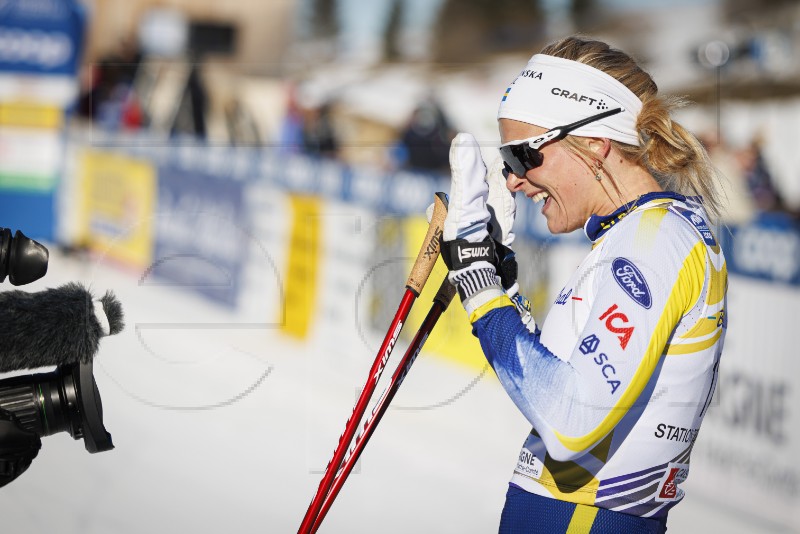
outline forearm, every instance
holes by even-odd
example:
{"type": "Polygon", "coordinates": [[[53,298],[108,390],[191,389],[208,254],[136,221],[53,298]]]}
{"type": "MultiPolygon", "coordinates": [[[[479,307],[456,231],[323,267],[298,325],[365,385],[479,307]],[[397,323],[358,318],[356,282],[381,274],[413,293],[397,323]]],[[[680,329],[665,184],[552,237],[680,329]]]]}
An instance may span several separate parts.
{"type": "Polygon", "coordinates": [[[557,452],[562,448],[557,442],[556,434],[569,434],[575,432],[586,432],[585,423],[593,419],[582,412],[594,403],[578,401],[578,392],[587,390],[579,375],[569,363],[560,359],[541,343],[539,333],[531,333],[523,323],[517,311],[508,298],[502,298],[474,312],[473,332],[479,340],[487,360],[495,372],[501,384],[520,411],[537,430],[556,456],[566,459],[581,453],[574,451],[557,452]]]}

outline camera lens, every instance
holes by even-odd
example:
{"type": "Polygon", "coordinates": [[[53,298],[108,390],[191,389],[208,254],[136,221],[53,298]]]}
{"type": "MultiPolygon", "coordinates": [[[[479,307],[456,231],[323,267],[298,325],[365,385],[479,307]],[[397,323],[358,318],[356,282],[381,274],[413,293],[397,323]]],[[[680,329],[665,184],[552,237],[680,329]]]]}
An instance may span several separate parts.
{"type": "Polygon", "coordinates": [[[89,364],[74,364],[58,368],[52,372],[13,377],[0,381],[0,408],[15,414],[21,425],[42,437],[65,431],[75,439],[83,438],[86,449],[92,453],[113,449],[111,435],[104,429],[101,398],[93,374],[93,365],[89,364]]]}

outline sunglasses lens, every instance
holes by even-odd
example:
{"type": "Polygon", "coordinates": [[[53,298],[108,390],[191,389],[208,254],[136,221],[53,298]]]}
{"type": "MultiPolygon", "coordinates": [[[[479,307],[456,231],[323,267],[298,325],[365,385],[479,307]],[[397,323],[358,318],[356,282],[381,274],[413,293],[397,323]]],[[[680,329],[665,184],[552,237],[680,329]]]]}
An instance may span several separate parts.
{"type": "Polygon", "coordinates": [[[538,150],[531,148],[526,144],[510,145],[500,147],[500,152],[504,162],[504,167],[506,171],[514,174],[519,177],[523,177],[528,171],[541,165],[543,159],[541,154],[538,150]]]}

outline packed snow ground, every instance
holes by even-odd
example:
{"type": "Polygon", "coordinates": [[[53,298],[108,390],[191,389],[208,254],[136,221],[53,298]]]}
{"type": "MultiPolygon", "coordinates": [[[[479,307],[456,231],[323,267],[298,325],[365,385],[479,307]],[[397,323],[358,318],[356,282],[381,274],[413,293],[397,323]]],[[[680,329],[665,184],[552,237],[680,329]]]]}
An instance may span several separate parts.
{"type": "MultiPolygon", "coordinates": [[[[77,280],[86,283],[97,295],[112,288],[124,305],[127,327],[123,333],[104,340],[96,362],[96,378],[103,402],[105,423],[114,440],[115,450],[92,455],[65,433],[43,439],[43,449],[27,473],[1,490],[0,507],[4,532],[80,534],[188,533],[296,533],[370,366],[379,340],[354,339],[350,347],[296,343],[271,328],[248,325],[255,320],[238,316],[180,289],[141,282],[137,275],[95,261],[85,262],[53,253],[48,276],[25,290],[35,290],[77,280]]],[[[321,528],[320,533],[496,533],[507,482],[528,427],[490,372],[483,374],[424,354],[420,357],[321,528]]],[[[689,477],[686,500],[672,512],[669,532],[780,532],[762,523],[693,494],[689,477]]],[[[403,352],[398,346],[385,376],[403,352]]]]}

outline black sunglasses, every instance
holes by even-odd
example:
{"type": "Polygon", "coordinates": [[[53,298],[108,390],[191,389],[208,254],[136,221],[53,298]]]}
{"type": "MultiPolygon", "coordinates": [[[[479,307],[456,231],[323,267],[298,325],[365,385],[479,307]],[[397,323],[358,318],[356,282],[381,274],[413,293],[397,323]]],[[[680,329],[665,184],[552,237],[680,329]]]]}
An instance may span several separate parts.
{"type": "Polygon", "coordinates": [[[522,178],[529,170],[539,167],[542,163],[543,157],[539,149],[545,144],[552,141],[563,139],[569,132],[593,122],[622,112],[624,108],[615,108],[570,124],[553,128],[539,136],[510,142],[500,146],[499,150],[504,163],[504,170],[506,174],[511,173],[522,178]]]}

